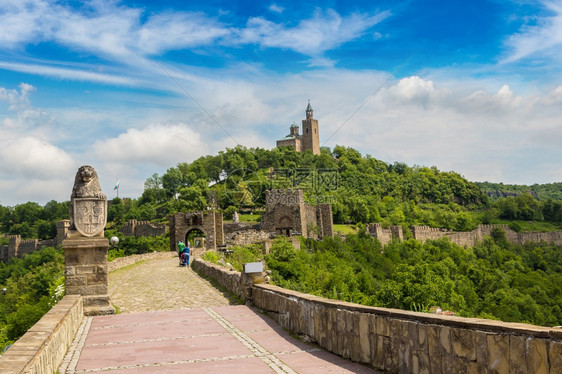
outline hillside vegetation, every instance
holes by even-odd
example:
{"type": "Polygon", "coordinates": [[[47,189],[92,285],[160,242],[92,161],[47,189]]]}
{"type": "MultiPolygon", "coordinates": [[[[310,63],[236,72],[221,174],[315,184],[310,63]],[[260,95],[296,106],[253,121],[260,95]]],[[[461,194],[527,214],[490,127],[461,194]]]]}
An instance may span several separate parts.
{"type": "Polygon", "coordinates": [[[191,163],[182,163],[170,168],[161,176],[155,174],[146,181],[143,196],[127,211],[123,211],[122,216],[133,212],[142,219],[158,219],[176,211],[198,210],[211,206],[223,209],[227,217],[237,210],[261,210],[265,203],[265,190],[272,188],[288,188],[297,187],[305,190],[305,197],[310,203],[329,202],[333,205],[334,224],[380,222],[384,225],[426,225],[462,231],[472,230],[480,223],[505,223],[505,220],[523,222],[512,225],[515,230],[525,229],[524,222],[532,221],[549,222],[553,224],[541,226],[552,230],[559,229],[562,222],[562,201],[555,199],[538,200],[529,193],[492,200],[476,185],[454,172],[443,172],[434,167],[408,166],[402,163],[387,164],[368,155],[364,156],[352,148],[337,146],[332,150],[323,147],[321,155],[315,156],[310,153],[298,153],[289,148],[267,150],[238,147],[220,152],[216,155],[202,157],[191,163]]]}
{"type": "Polygon", "coordinates": [[[494,319],[510,322],[522,322],[546,326],[562,325],[562,252],[560,247],[552,245],[529,243],[524,246],[514,245],[506,242],[504,232],[500,229],[494,230],[492,238],[487,238],[472,248],[465,249],[445,239],[433,240],[422,243],[412,239],[402,242],[396,241],[384,247],[363,229],[357,234],[352,234],[344,238],[325,238],[320,241],[302,240],[301,249],[296,250],[288,240],[282,237],[275,239],[270,254],[264,255],[255,246],[234,248],[234,253],[224,255],[214,252],[207,252],[203,259],[224,265],[228,263],[241,271],[243,263],[265,259],[267,266],[272,272],[272,283],[285,288],[333,299],[373,306],[427,312],[440,308],[460,316],[494,319]]]}
{"type": "Polygon", "coordinates": [[[562,200],[562,183],[536,184],[530,186],[522,185],[513,185],[500,183],[480,182],[476,182],[482,192],[491,198],[494,199],[511,196],[513,197],[524,194],[529,194],[538,200],[542,201],[550,199],[555,200],[562,200]]]}

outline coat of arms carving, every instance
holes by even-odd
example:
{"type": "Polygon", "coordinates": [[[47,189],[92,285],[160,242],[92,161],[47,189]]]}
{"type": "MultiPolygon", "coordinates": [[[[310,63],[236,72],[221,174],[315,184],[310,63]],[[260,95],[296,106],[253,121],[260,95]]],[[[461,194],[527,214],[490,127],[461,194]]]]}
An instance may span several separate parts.
{"type": "Polygon", "coordinates": [[[107,212],[107,200],[103,199],[89,198],[75,198],[73,206],[74,212],[74,224],[77,231],[84,236],[89,237],[96,236],[104,230],[106,224],[107,212]]]}

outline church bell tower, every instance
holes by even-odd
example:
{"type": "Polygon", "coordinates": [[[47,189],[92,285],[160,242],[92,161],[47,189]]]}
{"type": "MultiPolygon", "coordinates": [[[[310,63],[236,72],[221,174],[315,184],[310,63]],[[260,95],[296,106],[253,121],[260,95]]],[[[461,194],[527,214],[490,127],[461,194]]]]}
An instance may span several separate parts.
{"type": "Polygon", "coordinates": [[[318,120],[313,118],[313,110],[309,100],[306,110],[306,119],[302,121],[302,151],[311,150],[313,154],[318,155],[320,154],[320,149],[318,127],[318,120]]]}

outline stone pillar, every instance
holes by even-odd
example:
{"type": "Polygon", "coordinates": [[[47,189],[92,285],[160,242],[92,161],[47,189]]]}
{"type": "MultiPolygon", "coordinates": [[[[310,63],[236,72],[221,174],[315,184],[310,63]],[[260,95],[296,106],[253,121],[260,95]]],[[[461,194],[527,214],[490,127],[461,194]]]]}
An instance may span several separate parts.
{"type": "Polygon", "coordinates": [[[83,299],[84,316],[115,314],[115,311],[109,300],[108,289],[108,277],[107,254],[109,246],[108,240],[104,238],[93,238],[81,237],[83,238],[66,239],[61,243],[65,254],[65,286],[67,295],[82,295],[83,299]]]}

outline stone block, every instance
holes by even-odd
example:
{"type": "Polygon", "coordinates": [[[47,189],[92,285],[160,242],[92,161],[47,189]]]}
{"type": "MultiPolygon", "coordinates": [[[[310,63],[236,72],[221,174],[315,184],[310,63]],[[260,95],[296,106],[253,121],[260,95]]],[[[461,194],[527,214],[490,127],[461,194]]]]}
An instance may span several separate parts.
{"type": "Polygon", "coordinates": [[[448,354],[452,352],[451,343],[451,328],[443,326],[440,328],[439,335],[439,339],[442,347],[444,351],[448,354]]]}
{"type": "Polygon", "coordinates": [[[418,323],[409,321],[405,321],[405,326],[404,330],[407,334],[407,339],[408,343],[412,349],[413,350],[419,350],[418,343],[418,323]]]}
{"type": "Polygon", "coordinates": [[[393,350],[392,341],[391,343],[391,338],[384,337],[382,342],[384,354],[384,370],[391,372],[398,372],[398,355],[393,350]]]}
{"type": "Polygon", "coordinates": [[[488,365],[488,370],[492,373],[505,374],[509,374],[509,336],[505,335],[495,334],[487,334],[488,359],[487,357],[488,365]]]}
{"type": "Polygon", "coordinates": [[[76,266],[75,270],[77,275],[88,274],[94,274],[97,272],[97,268],[96,265],[84,265],[82,266],[76,266]]]}
{"type": "Polygon", "coordinates": [[[376,342],[372,346],[372,359],[371,363],[374,368],[381,370],[385,370],[385,360],[384,341],[385,337],[381,335],[376,335],[374,341],[376,342]]]}
{"type": "Polygon", "coordinates": [[[371,332],[372,327],[370,323],[371,321],[371,315],[366,313],[359,313],[358,316],[359,343],[360,347],[360,356],[359,361],[365,363],[370,362],[371,356],[371,346],[370,342],[372,333],[371,332]]]}
{"type": "Polygon", "coordinates": [[[96,284],[98,285],[93,285],[75,286],[71,287],[66,290],[66,294],[73,295],[91,296],[92,295],[108,295],[108,289],[107,285],[103,284],[96,284]]]}
{"type": "Polygon", "coordinates": [[[465,358],[471,361],[476,361],[475,340],[474,331],[467,329],[452,328],[451,331],[452,348],[455,355],[465,358]]]}
{"type": "Polygon", "coordinates": [[[562,374],[562,342],[556,341],[551,341],[549,345],[549,350],[550,370],[550,374],[562,374]]]}
{"type": "Polygon", "coordinates": [[[390,338],[393,345],[392,350],[393,357],[397,358],[396,364],[400,373],[411,373],[412,362],[411,347],[407,340],[399,340],[390,338]]]}
{"type": "Polygon", "coordinates": [[[83,298],[84,302],[84,307],[101,306],[109,305],[109,296],[105,295],[106,296],[91,296],[85,297],[83,298]]]}
{"type": "Polygon", "coordinates": [[[87,284],[87,281],[85,276],[68,276],[66,277],[65,278],[65,286],[67,290],[67,294],[68,292],[68,288],[70,287],[79,286],[83,286],[87,284]]]}
{"type": "Polygon", "coordinates": [[[527,364],[528,372],[539,374],[549,374],[548,350],[547,341],[543,339],[536,339],[527,339],[528,352],[527,359],[527,364]]]}
{"type": "Polygon", "coordinates": [[[511,335],[509,338],[509,361],[510,373],[515,374],[522,374],[527,373],[526,352],[526,348],[525,337],[521,336],[511,335]]]}
{"type": "Polygon", "coordinates": [[[440,327],[435,325],[428,325],[427,330],[427,335],[428,349],[430,365],[430,373],[441,373],[442,367],[442,360],[444,355],[444,351],[440,341],[440,327]]]}
{"type": "Polygon", "coordinates": [[[337,348],[337,342],[338,338],[337,333],[337,312],[335,308],[329,308],[328,313],[327,333],[327,343],[326,348],[330,351],[334,352],[337,348]]]}
{"type": "Polygon", "coordinates": [[[417,346],[417,350],[426,352],[428,351],[427,338],[427,325],[419,323],[417,325],[416,323],[417,335],[417,341],[415,345],[417,346]]]}
{"type": "Polygon", "coordinates": [[[86,276],[86,280],[88,285],[97,284],[105,284],[108,282],[108,278],[107,273],[97,273],[93,274],[89,274],[86,276]]]}
{"type": "Polygon", "coordinates": [[[488,367],[488,357],[487,338],[487,334],[483,332],[479,331],[475,331],[475,345],[476,361],[480,367],[488,367]]]}
{"type": "Polygon", "coordinates": [[[380,316],[376,316],[376,334],[379,335],[383,336],[390,337],[390,323],[388,318],[380,316]]]}
{"type": "Polygon", "coordinates": [[[411,374],[431,374],[430,367],[429,358],[428,353],[419,351],[415,351],[412,355],[412,361],[411,374]]]}

